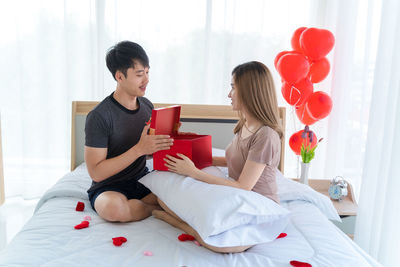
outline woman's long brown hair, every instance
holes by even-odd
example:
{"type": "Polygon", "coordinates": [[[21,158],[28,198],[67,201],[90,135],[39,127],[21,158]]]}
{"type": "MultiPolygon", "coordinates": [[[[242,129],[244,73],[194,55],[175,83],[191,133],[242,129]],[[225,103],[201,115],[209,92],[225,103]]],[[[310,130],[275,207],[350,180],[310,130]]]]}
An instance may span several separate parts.
{"type": "MultiPolygon", "coordinates": [[[[255,61],[252,61],[236,66],[232,72],[234,85],[238,95],[240,106],[245,108],[248,113],[262,123],[263,125],[268,126],[277,132],[282,139],[283,133],[279,119],[279,113],[275,88],[272,76],[268,68],[263,63],[255,61]]],[[[240,131],[246,121],[242,113],[239,112],[240,119],[234,129],[235,134],[240,131]]]]}

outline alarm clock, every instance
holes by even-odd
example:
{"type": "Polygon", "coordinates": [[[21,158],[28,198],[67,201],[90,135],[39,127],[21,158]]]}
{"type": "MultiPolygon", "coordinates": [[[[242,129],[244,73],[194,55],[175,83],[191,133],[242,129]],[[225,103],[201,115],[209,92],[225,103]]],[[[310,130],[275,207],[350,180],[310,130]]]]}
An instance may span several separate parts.
{"type": "Polygon", "coordinates": [[[330,185],[328,191],[330,197],[335,200],[340,200],[348,194],[348,188],[347,190],[348,185],[346,181],[341,176],[337,176],[331,180],[330,185]]]}

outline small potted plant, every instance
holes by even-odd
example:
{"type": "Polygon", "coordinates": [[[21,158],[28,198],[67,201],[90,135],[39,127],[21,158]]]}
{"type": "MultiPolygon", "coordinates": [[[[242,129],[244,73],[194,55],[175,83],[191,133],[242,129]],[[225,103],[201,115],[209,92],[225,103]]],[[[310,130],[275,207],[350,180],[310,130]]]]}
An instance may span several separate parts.
{"type": "Polygon", "coordinates": [[[305,126],[305,128],[301,136],[303,140],[301,146],[300,154],[302,159],[301,166],[301,171],[300,182],[306,184],[308,184],[308,174],[310,162],[314,157],[315,155],[315,150],[320,142],[324,139],[322,138],[318,140],[319,141],[313,144],[314,138],[316,138],[315,134],[311,131],[309,130],[309,126],[305,126]]]}

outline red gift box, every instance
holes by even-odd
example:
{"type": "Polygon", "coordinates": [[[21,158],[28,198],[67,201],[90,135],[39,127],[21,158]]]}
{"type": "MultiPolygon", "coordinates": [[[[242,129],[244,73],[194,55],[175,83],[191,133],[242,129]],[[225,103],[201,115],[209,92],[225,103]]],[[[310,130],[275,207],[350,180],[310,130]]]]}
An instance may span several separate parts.
{"type": "Polygon", "coordinates": [[[153,167],[155,170],[168,171],[164,159],[167,154],[178,158],[177,153],[184,154],[192,160],[197,168],[201,169],[212,165],[212,143],[210,135],[179,135],[178,132],[181,108],[181,106],[177,105],[168,107],[153,109],[152,113],[150,129],[150,134],[163,135],[169,135],[175,140],[169,150],[161,150],[153,154],[153,167]]]}

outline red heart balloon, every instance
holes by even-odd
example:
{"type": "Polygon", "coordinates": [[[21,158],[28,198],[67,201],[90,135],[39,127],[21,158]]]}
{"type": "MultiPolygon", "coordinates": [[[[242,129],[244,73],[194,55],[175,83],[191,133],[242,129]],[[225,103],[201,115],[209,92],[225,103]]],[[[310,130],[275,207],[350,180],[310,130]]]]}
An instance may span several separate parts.
{"type": "Polygon", "coordinates": [[[307,125],[311,125],[317,121],[322,119],[329,115],[332,109],[332,101],[329,95],[321,91],[318,91],[313,93],[303,105],[299,106],[296,110],[296,114],[299,119],[303,124],[307,125]]]}
{"type": "Polygon", "coordinates": [[[302,135],[304,131],[305,130],[300,130],[292,135],[289,140],[289,145],[293,152],[295,152],[296,155],[300,155],[301,150],[301,146],[304,142],[304,146],[307,146],[311,144],[311,149],[312,148],[317,144],[317,137],[314,132],[310,131],[312,135],[312,141],[310,144],[309,136],[307,135],[303,140],[302,135]]]}
{"type": "Polygon", "coordinates": [[[280,58],[284,55],[290,53],[297,53],[294,51],[283,51],[279,53],[278,53],[274,60],[274,65],[277,70],[277,64],[280,58]]]}
{"type": "Polygon", "coordinates": [[[310,64],[304,55],[297,53],[287,53],[281,57],[277,63],[277,69],[280,75],[284,80],[290,84],[294,84],[301,80],[301,79],[305,78],[309,71],[310,64]]]}
{"type": "Polygon", "coordinates": [[[330,52],[334,45],[335,39],[332,33],[328,30],[324,29],[312,28],[308,28],[302,32],[300,38],[300,42],[301,48],[305,55],[315,61],[320,59],[326,56],[330,52]]]}
{"type": "Polygon", "coordinates": [[[299,52],[303,52],[302,51],[300,43],[300,39],[299,41],[302,32],[308,28],[306,27],[299,27],[293,34],[291,40],[291,45],[294,50],[299,52]]]}
{"type": "Polygon", "coordinates": [[[303,79],[299,82],[295,84],[291,85],[286,82],[283,83],[281,91],[284,98],[288,103],[288,104],[298,106],[302,105],[308,98],[312,93],[313,91],[313,85],[309,79],[305,78],[306,79],[303,79]]]}
{"type": "Polygon", "coordinates": [[[318,120],[314,118],[309,115],[309,112],[306,112],[306,108],[305,110],[306,104],[307,102],[302,105],[298,107],[297,107],[295,111],[298,118],[303,124],[307,125],[311,125],[318,121],[318,120]]]}
{"type": "Polygon", "coordinates": [[[332,109],[332,100],[330,96],[324,92],[320,91],[317,91],[312,94],[306,103],[306,109],[308,109],[311,116],[312,117],[318,119],[316,120],[320,120],[328,116],[332,109]]]}
{"type": "Polygon", "coordinates": [[[312,83],[318,83],[325,79],[328,74],[330,70],[330,64],[327,58],[325,57],[322,58],[322,59],[315,61],[310,65],[310,70],[308,76],[310,79],[312,83]]]}

